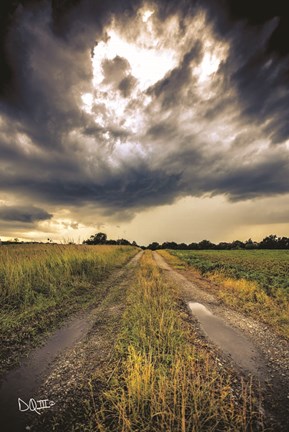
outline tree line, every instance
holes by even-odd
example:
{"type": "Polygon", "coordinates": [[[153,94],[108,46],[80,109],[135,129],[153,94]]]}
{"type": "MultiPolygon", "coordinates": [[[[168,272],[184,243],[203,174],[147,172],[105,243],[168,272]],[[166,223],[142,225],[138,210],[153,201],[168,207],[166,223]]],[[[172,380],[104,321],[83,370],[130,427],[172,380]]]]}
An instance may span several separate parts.
{"type": "Polygon", "coordinates": [[[147,246],[139,246],[135,241],[131,242],[125,239],[113,240],[108,240],[106,233],[98,233],[93,235],[88,239],[83,242],[83,244],[92,245],[106,244],[109,245],[128,245],[137,246],[146,249],[156,250],[160,249],[191,250],[213,250],[211,249],[220,250],[245,249],[289,249],[289,238],[285,237],[279,237],[276,235],[272,234],[266,237],[260,242],[253,241],[251,238],[244,242],[237,240],[230,242],[222,242],[215,244],[208,240],[203,240],[198,243],[194,242],[189,244],[172,242],[165,242],[161,244],[157,242],[153,242],[147,246]]]}
{"type": "Polygon", "coordinates": [[[259,242],[253,241],[250,237],[247,241],[243,242],[239,240],[236,240],[232,242],[221,242],[217,244],[213,243],[208,240],[202,240],[201,242],[197,243],[194,242],[189,244],[183,243],[169,242],[165,242],[161,244],[154,242],[150,244],[147,248],[152,250],[163,249],[188,250],[220,250],[245,249],[249,250],[258,249],[289,249],[289,238],[285,237],[278,237],[277,235],[271,234],[259,242]]]}
{"type": "Polygon", "coordinates": [[[112,240],[108,240],[106,234],[101,232],[98,233],[93,235],[91,235],[89,239],[83,241],[83,244],[90,245],[125,245],[138,246],[136,242],[135,241],[131,242],[125,239],[112,240]]]}
{"type": "MultiPolygon", "coordinates": [[[[131,242],[125,239],[112,240],[107,238],[105,233],[100,232],[93,235],[91,235],[89,239],[83,241],[82,244],[91,245],[113,245],[136,246],[145,249],[156,250],[161,249],[184,250],[229,250],[244,249],[248,250],[259,249],[289,249],[289,238],[285,237],[279,237],[273,234],[269,235],[259,242],[254,241],[250,238],[244,242],[237,240],[230,242],[221,242],[216,244],[208,240],[203,240],[198,243],[194,242],[188,244],[184,243],[168,242],[168,241],[161,244],[157,242],[153,242],[147,246],[143,246],[139,245],[134,241],[131,242]]],[[[20,241],[16,237],[14,240],[4,241],[0,241],[0,245],[19,244],[23,244],[27,243],[32,244],[41,244],[44,242],[38,242],[34,241],[30,242],[24,241],[20,241]]],[[[50,238],[46,243],[55,244],[50,238]]],[[[72,240],[69,244],[75,244],[72,240]]]]}

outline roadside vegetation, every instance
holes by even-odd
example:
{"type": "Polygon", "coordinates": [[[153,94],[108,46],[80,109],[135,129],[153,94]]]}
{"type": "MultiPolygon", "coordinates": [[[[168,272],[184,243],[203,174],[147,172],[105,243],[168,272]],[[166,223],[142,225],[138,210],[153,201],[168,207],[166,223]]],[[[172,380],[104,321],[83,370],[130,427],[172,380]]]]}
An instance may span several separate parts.
{"type": "Polygon", "coordinates": [[[262,420],[259,413],[258,400],[252,395],[251,386],[229,376],[223,369],[222,373],[215,359],[197,341],[187,314],[183,309],[176,287],[168,285],[154,261],[150,251],[146,251],[141,260],[136,280],[128,290],[126,311],[123,315],[121,329],[116,344],[113,363],[103,371],[102,376],[99,372],[90,382],[91,400],[87,413],[86,425],[75,425],[75,430],[110,432],[115,431],[128,432],[139,431],[146,432],[251,431],[262,430],[262,420]]]}
{"type": "Polygon", "coordinates": [[[0,356],[0,372],[6,369],[14,363],[17,357],[14,353],[21,353],[26,345],[34,345],[43,333],[56,326],[63,318],[76,311],[98,301],[104,295],[101,284],[98,284],[111,270],[126,263],[131,257],[137,253],[138,249],[130,246],[95,246],[59,245],[54,244],[50,245],[13,245],[0,247],[0,299],[1,303],[0,320],[1,343],[0,356]]]}
{"type": "Polygon", "coordinates": [[[289,338],[289,251],[283,250],[257,250],[245,251],[241,250],[221,251],[158,251],[161,255],[177,268],[181,269],[192,268],[198,276],[203,276],[212,283],[205,287],[211,291],[226,304],[259,319],[272,326],[280,334],[289,338]]]}

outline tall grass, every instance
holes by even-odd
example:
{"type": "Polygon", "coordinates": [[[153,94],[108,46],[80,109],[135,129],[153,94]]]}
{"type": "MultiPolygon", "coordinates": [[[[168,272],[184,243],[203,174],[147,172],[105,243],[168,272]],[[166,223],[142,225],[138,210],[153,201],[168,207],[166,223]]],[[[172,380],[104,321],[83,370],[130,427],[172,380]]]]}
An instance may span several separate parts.
{"type": "Polygon", "coordinates": [[[232,390],[232,382],[230,377],[220,374],[213,359],[203,350],[196,348],[190,325],[181,319],[175,289],[167,285],[155,264],[150,252],[146,252],[141,262],[137,283],[132,286],[128,298],[128,307],[123,319],[123,328],[117,346],[116,368],[102,390],[92,383],[93,405],[92,421],[90,430],[105,432],[119,431],[124,432],[154,432],[245,431],[259,430],[261,426],[259,415],[252,409],[255,402],[249,385],[243,384],[242,391],[238,394],[232,390]]]}
{"type": "Polygon", "coordinates": [[[20,246],[0,246],[0,298],[3,308],[23,309],[37,303],[38,299],[67,296],[72,290],[76,296],[85,282],[96,282],[101,278],[111,269],[117,265],[121,265],[136,252],[134,248],[117,246],[97,246],[55,245],[24,245],[20,246]]]}
{"type": "Polygon", "coordinates": [[[0,374],[14,365],[19,357],[30,347],[37,344],[43,334],[48,332],[57,326],[66,317],[79,310],[101,301],[105,294],[106,284],[97,284],[114,268],[122,265],[137,252],[137,248],[124,246],[44,245],[14,245],[12,246],[0,246],[0,299],[1,303],[0,318],[0,374]]]}

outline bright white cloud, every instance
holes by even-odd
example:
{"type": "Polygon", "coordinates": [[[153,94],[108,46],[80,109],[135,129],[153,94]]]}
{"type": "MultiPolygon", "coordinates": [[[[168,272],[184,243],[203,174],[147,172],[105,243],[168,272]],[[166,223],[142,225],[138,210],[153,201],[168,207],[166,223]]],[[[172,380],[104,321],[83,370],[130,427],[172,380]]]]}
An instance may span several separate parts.
{"type": "MultiPolygon", "coordinates": [[[[143,46],[141,42],[134,44],[127,41],[115,29],[109,29],[107,32],[108,42],[101,42],[94,48],[93,65],[93,70],[94,78],[93,83],[95,87],[102,83],[104,77],[101,68],[101,64],[104,59],[112,60],[116,55],[127,59],[130,65],[133,76],[139,81],[139,89],[142,91],[146,90],[149,86],[155,83],[162,78],[170,70],[175,67],[177,63],[176,54],[173,49],[165,49],[161,50],[153,46],[154,42],[153,39],[150,46],[143,46]]],[[[152,34],[148,33],[146,38],[152,38],[152,34]]]]}
{"type": "MultiPolygon", "coordinates": [[[[208,129],[206,120],[202,118],[207,107],[202,105],[202,101],[217,97],[222,90],[222,81],[216,74],[221,63],[226,60],[229,50],[229,43],[216,39],[203,11],[192,17],[187,17],[183,23],[185,30],[181,28],[181,24],[178,16],[172,16],[161,22],[154,11],[143,7],[132,20],[129,27],[114,19],[105,30],[105,38],[97,43],[93,50],[92,63],[93,78],[91,92],[82,94],[82,109],[90,115],[95,125],[105,129],[118,128],[124,130],[134,138],[127,137],[126,145],[117,142],[111,147],[112,151],[108,162],[116,167],[120,165],[120,159],[129,158],[136,153],[126,149],[136,147],[142,157],[159,153],[159,145],[149,143],[145,138],[147,132],[154,120],[167,121],[172,117],[173,123],[177,123],[181,134],[197,134],[208,129]],[[202,52],[200,59],[192,58],[192,72],[191,83],[186,81],[186,87],[193,95],[184,94],[171,111],[163,110],[158,101],[147,94],[147,90],[181,66],[185,55],[193,48],[196,43],[200,43],[202,52]],[[120,83],[126,79],[136,79],[127,98],[120,90],[120,83]],[[108,64],[108,70],[103,66],[108,64]]],[[[173,143],[166,143],[166,148],[173,147],[173,151],[178,150],[173,143]]],[[[214,135],[206,133],[206,139],[210,136],[209,142],[214,141],[214,135]]],[[[227,141],[223,133],[219,140],[227,141]]],[[[104,134],[102,138],[106,141],[111,141],[104,134]]],[[[95,149],[99,155],[97,143],[95,149]]],[[[84,142],[89,142],[85,137],[84,142]]]]}

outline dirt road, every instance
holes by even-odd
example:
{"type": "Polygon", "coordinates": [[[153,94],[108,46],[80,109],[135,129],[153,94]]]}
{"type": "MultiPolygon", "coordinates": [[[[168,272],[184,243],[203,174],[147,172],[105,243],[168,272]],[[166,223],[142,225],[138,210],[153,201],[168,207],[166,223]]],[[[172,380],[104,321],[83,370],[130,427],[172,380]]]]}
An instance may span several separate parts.
{"type": "Polygon", "coordinates": [[[289,342],[277,336],[267,326],[230,309],[205,290],[207,281],[196,278],[191,272],[181,271],[175,271],[158,253],[154,251],[154,259],[165,274],[168,281],[178,286],[182,298],[186,303],[194,318],[193,325],[212,345],[212,349],[216,349],[225,364],[229,364],[237,373],[242,374],[246,377],[253,376],[260,384],[264,400],[264,407],[268,423],[273,425],[274,432],[289,430],[289,342]]]}
{"type": "MultiPolygon", "coordinates": [[[[81,423],[86,413],[86,400],[92,399],[87,384],[91,377],[96,381],[98,374],[109,373],[113,361],[114,343],[118,335],[122,316],[125,309],[126,290],[134,280],[138,262],[143,253],[139,253],[125,266],[111,275],[107,280],[102,282],[105,286],[103,299],[91,310],[78,315],[51,336],[42,347],[34,351],[23,363],[21,367],[7,374],[0,388],[1,426],[5,432],[14,432],[30,430],[34,432],[71,431],[71,425],[75,426],[75,418],[81,423]],[[20,412],[18,408],[18,396],[27,403],[31,397],[36,400],[45,399],[55,404],[44,411],[39,417],[36,412],[20,412]]],[[[183,301],[192,315],[189,321],[197,333],[206,340],[206,345],[216,356],[225,370],[245,377],[253,376],[255,381],[260,383],[264,399],[264,406],[268,422],[273,428],[274,432],[289,431],[289,342],[277,336],[266,326],[228,308],[206,290],[206,286],[209,282],[186,271],[174,271],[158,253],[154,252],[154,259],[165,275],[168,282],[178,287],[183,301]]],[[[90,413],[86,418],[92,417],[90,413]]]]}
{"type": "MultiPolygon", "coordinates": [[[[61,413],[69,411],[73,414],[73,408],[77,403],[77,394],[81,388],[82,384],[86,383],[102,362],[109,361],[109,356],[114,342],[118,324],[124,309],[123,300],[127,286],[133,278],[136,265],[142,254],[141,251],[125,266],[111,275],[107,280],[101,282],[105,287],[105,295],[99,304],[91,310],[80,314],[68,321],[47,340],[43,346],[33,351],[28,358],[24,359],[20,367],[11,371],[3,378],[0,388],[1,430],[8,432],[20,432],[28,430],[38,431],[53,430],[54,424],[61,421],[61,413]],[[18,398],[21,398],[27,405],[31,397],[37,401],[46,399],[55,404],[48,409],[41,411],[41,417],[35,412],[26,411],[20,412],[18,405],[18,398]]],[[[55,429],[65,431],[65,425],[55,429]]],[[[25,409],[26,405],[21,402],[21,409],[25,409]]]]}

